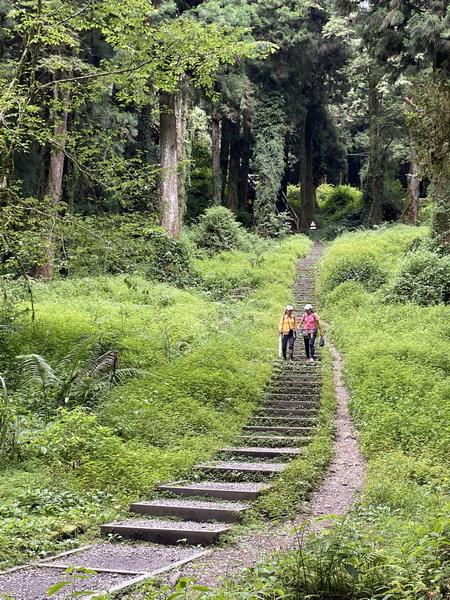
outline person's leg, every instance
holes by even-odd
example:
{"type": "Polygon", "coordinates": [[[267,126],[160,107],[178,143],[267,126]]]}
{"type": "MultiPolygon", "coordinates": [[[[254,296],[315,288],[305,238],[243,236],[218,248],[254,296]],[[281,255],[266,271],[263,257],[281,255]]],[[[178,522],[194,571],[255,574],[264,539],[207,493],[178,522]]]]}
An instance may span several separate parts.
{"type": "Polygon", "coordinates": [[[287,359],[286,352],[288,340],[288,335],[286,334],[282,334],[282,353],[283,357],[285,360],[287,359]]]}
{"type": "Polygon", "coordinates": [[[291,331],[289,335],[289,356],[290,360],[293,360],[294,345],[295,341],[295,336],[293,331],[291,331]]]}
{"type": "Polygon", "coordinates": [[[305,347],[305,351],[307,359],[309,359],[310,355],[310,351],[309,338],[307,337],[303,337],[305,347]]]}
{"type": "Polygon", "coordinates": [[[315,346],[314,348],[315,340],[315,335],[314,333],[310,335],[309,342],[310,352],[310,356],[313,360],[315,357],[315,346]]]}

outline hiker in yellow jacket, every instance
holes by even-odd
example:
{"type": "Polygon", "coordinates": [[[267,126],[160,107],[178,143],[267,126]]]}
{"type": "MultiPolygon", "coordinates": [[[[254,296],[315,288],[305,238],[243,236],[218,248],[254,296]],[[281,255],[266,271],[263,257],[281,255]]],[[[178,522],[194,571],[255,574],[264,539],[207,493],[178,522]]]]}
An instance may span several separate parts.
{"type": "Polygon", "coordinates": [[[289,347],[289,358],[292,362],[293,358],[294,344],[296,338],[297,324],[296,318],[293,314],[293,306],[288,305],[280,320],[279,329],[279,334],[281,335],[282,343],[281,341],[283,358],[287,359],[286,353],[288,345],[289,347]]]}

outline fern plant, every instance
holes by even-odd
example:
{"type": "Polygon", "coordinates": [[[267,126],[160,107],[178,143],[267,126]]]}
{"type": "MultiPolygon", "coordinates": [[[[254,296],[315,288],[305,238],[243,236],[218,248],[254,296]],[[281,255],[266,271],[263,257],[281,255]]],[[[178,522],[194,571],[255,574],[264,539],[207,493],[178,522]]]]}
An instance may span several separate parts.
{"type": "Polygon", "coordinates": [[[26,381],[25,385],[31,398],[31,404],[39,404],[47,414],[59,406],[86,404],[94,404],[114,385],[123,383],[131,377],[138,376],[147,372],[128,366],[121,368],[119,358],[120,351],[116,349],[106,349],[100,339],[91,337],[82,340],[67,353],[54,369],[43,356],[36,354],[21,355],[17,357],[21,362],[21,371],[26,381]]]}

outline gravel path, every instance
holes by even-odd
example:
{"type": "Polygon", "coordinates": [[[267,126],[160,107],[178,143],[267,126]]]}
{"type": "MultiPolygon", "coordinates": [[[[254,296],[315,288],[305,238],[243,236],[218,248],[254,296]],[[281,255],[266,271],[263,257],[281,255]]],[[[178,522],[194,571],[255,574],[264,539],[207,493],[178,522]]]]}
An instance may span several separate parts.
{"type": "MultiPolygon", "coordinates": [[[[63,569],[49,568],[43,568],[39,569],[31,568],[32,569],[16,571],[12,573],[1,577],[0,586],[0,594],[10,595],[16,600],[48,600],[47,590],[57,582],[70,580],[70,575],[65,574],[63,569]]],[[[130,575],[115,574],[109,573],[103,573],[96,575],[89,575],[87,579],[76,579],[73,584],[67,584],[61,591],[49,597],[55,600],[62,600],[68,598],[70,594],[74,592],[87,591],[104,592],[109,588],[120,584],[130,579],[130,575]]]]}
{"type": "MultiPolygon", "coordinates": [[[[334,367],[334,378],[337,401],[336,425],[338,430],[334,445],[334,457],[317,492],[310,499],[308,515],[299,515],[295,520],[280,526],[267,526],[265,530],[256,532],[242,540],[225,548],[219,548],[212,550],[202,563],[187,565],[179,572],[179,576],[195,577],[198,585],[206,585],[213,588],[221,585],[221,581],[238,573],[244,568],[260,562],[264,556],[276,551],[292,549],[298,545],[297,537],[291,534],[293,528],[298,527],[308,519],[309,523],[308,531],[319,531],[328,526],[328,522],[311,523],[318,517],[328,514],[344,515],[352,504],[358,497],[364,483],[365,464],[357,444],[357,435],[349,414],[347,406],[349,395],[342,381],[342,360],[336,349],[331,345],[334,367]]],[[[174,575],[168,581],[174,582],[174,575]]]]}
{"type": "Polygon", "coordinates": [[[169,563],[174,563],[198,553],[196,549],[171,546],[164,547],[159,545],[152,546],[141,544],[126,545],[120,544],[97,544],[87,550],[58,558],[52,563],[74,566],[83,566],[91,569],[122,570],[137,574],[154,571],[165,566],[169,563]]]}

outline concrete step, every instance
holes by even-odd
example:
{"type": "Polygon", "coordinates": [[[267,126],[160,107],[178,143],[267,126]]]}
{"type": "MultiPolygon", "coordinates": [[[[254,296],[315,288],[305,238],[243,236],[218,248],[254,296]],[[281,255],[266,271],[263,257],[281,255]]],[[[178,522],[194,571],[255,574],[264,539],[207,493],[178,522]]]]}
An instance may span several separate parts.
{"type": "Polygon", "coordinates": [[[256,416],[251,418],[254,425],[263,424],[272,424],[270,425],[279,424],[287,424],[302,423],[312,421],[316,422],[314,418],[304,417],[300,417],[295,415],[287,416],[279,416],[272,415],[268,416],[256,416]]]}
{"type": "Polygon", "coordinates": [[[137,520],[130,519],[117,522],[109,523],[101,526],[102,535],[115,534],[127,539],[138,540],[161,544],[174,545],[181,541],[185,544],[194,545],[210,545],[215,544],[218,540],[220,535],[230,530],[231,526],[216,524],[198,523],[189,521],[137,520]]]}
{"type": "Polygon", "coordinates": [[[255,500],[261,492],[271,487],[269,484],[257,483],[239,483],[217,482],[206,482],[190,483],[180,481],[158,486],[158,490],[169,492],[182,496],[209,497],[228,500],[243,501],[248,501],[255,500]]]}
{"type": "Polygon", "coordinates": [[[302,446],[306,445],[313,439],[309,436],[287,436],[253,435],[240,435],[237,439],[253,444],[258,444],[260,445],[267,444],[267,447],[274,447],[286,444],[288,447],[292,447],[291,444],[295,444],[297,446],[302,446]]]}
{"type": "Polygon", "coordinates": [[[315,419],[315,415],[319,412],[317,408],[304,409],[300,408],[261,408],[259,412],[269,415],[278,416],[288,415],[292,414],[293,415],[303,416],[307,418],[315,419]]]}
{"type": "Polygon", "coordinates": [[[244,511],[248,510],[252,506],[238,503],[219,503],[203,501],[177,500],[162,499],[164,500],[158,500],[137,502],[130,504],[130,510],[136,513],[158,517],[176,517],[192,521],[206,522],[208,521],[235,522],[240,519],[244,511]]]}
{"type": "Polygon", "coordinates": [[[318,402],[314,401],[298,400],[291,400],[271,399],[267,405],[274,408],[292,408],[313,409],[318,407],[318,402]]]}
{"type": "Polygon", "coordinates": [[[299,448],[290,448],[270,447],[272,448],[264,447],[233,447],[229,448],[224,448],[220,451],[238,455],[258,457],[265,457],[290,456],[294,457],[303,451],[299,448]]]}
{"type": "Polygon", "coordinates": [[[312,393],[305,393],[294,391],[291,389],[286,389],[286,391],[282,391],[282,388],[277,388],[281,391],[274,391],[266,392],[266,398],[275,399],[282,399],[300,401],[314,401],[319,400],[321,395],[319,391],[312,393]]]}
{"type": "Polygon", "coordinates": [[[235,461],[237,462],[233,462],[208,463],[196,465],[196,468],[208,471],[221,472],[221,473],[230,472],[254,473],[263,476],[278,473],[285,469],[286,465],[285,463],[250,463],[235,461]]]}
{"type": "Polygon", "coordinates": [[[275,426],[244,426],[242,430],[249,431],[259,432],[268,431],[273,431],[281,433],[306,433],[306,434],[310,433],[315,429],[312,427],[297,427],[275,426]]]}

